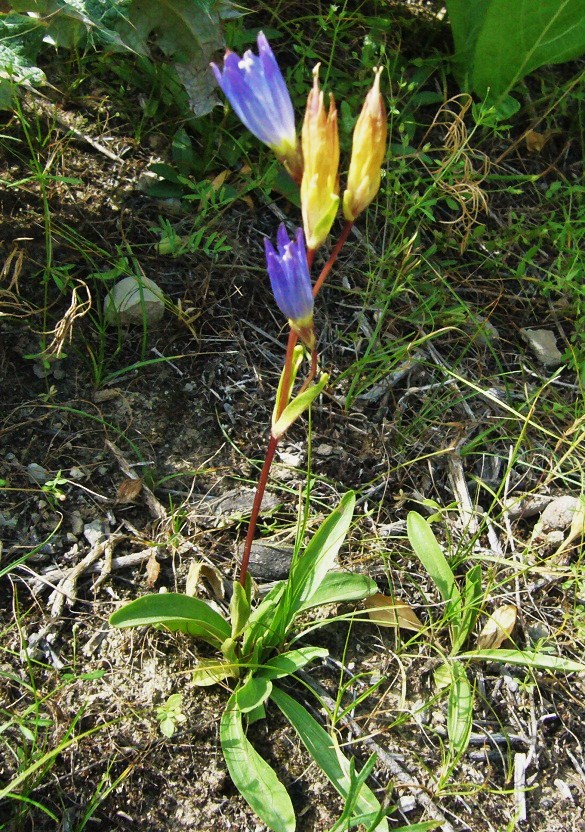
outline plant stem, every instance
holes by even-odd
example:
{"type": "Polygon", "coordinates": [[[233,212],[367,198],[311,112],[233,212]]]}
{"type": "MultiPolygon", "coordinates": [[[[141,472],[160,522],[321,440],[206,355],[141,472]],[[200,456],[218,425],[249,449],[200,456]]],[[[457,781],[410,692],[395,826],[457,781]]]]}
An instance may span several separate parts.
{"type": "MultiPolygon", "coordinates": [[[[257,486],[242,556],[239,579],[239,583],[244,587],[246,579],[251,550],[258,518],[272,463],[278,443],[278,439],[271,435],[269,441],[262,469],[257,486]]],[[[289,333],[285,358],[283,383],[281,387],[283,395],[281,401],[277,402],[276,409],[276,419],[280,417],[290,398],[287,394],[292,366],[293,351],[299,336],[291,329],[289,333]]],[[[337,242],[313,287],[313,296],[316,296],[335,262],[341,249],[346,241],[353,225],[352,221],[347,221],[337,242]]],[[[311,355],[311,366],[309,374],[302,387],[301,392],[305,390],[317,373],[318,354],[314,348],[311,355]]],[[[313,265],[315,250],[309,249],[307,253],[309,268],[313,265]]]]}
{"type": "Polygon", "coordinates": [[[271,435],[269,441],[262,470],[258,482],[243,552],[239,578],[239,583],[245,588],[246,577],[248,569],[249,560],[258,517],[270,470],[278,442],[277,438],[271,435]]]}
{"type": "Polygon", "coordinates": [[[313,296],[316,297],[331,269],[336,261],[340,251],[347,239],[353,225],[353,221],[346,221],[340,236],[317,280],[313,287],[313,296]]]}

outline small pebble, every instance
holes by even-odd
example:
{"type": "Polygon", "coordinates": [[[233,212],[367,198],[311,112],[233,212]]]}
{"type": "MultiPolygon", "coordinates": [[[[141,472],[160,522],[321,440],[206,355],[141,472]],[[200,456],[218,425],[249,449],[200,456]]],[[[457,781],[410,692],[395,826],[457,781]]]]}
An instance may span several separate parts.
{"type": "Polygon", "coordinates": [[[103,540],[106,535],[106,531],[101,521],[97,520],[89,523],[84,526],[83,533],[88,543],[92,546],[94,546],[103,540]]]}

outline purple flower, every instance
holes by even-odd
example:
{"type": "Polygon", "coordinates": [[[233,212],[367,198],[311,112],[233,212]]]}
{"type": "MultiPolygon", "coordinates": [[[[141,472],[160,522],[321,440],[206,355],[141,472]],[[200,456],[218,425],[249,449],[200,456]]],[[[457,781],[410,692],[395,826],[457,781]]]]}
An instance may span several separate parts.
{"type": "Polygon", "coordinates": [[[300,176],[301,159],[296,135],[293,105],[283,77],[266,37],[260,32],[257,38],[259,56],[254,55],[251,50],[246,51],[242,58],[228,49],[224,59],[223,73],[213,62],[211,66],[218,83],[241,121],[257,138],[270,147],[287,166],[294,176],[300,176]]]}
{"type": "Polygon", "coordinates": [[[313,308],[314,303],[307,256],[302,228],[297,231],[296,240],[289,238],[284,224],[280,224],[277,234],[278,253],[268,239],[264,241],[268,271],[274,296],[280,309],[289,320],[292,327],[300,334],[308,328],[312,329],[313,308]]]}

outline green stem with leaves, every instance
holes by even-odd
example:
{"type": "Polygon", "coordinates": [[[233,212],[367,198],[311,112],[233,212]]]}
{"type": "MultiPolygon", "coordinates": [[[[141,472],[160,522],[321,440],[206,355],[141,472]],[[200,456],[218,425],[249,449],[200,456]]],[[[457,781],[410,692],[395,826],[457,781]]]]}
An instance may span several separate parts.
{"type": "MultiPolygon", "coordinates": [[[[279,439],[271,435],[269,441],[259,479],[257,485],[248,528],[243,550],[239,578],[239,582],[244,588],[248,569],[249,561],[258,518],[270,471],[279,439]]],[[[283,374],[283,381],[281,388],[282,394],[276,408],[276,418],[279,418],[288,402],[287,392],[290,386],[290,377],[292,370],[293,352],[299,337],[291,328],[288,339],[283,374]]],[[[313,287],[313,295],[315,298],[336,261],[339,254],[350,233],[353,223],[348,221],[344,226],[340,236],[318,278],[313,287]]],[[[315,348],[311,354],[311,366],[309,374],[302,387],[303,392],[316,375],[318,356],[315,348]]],[[[310,269],[313,263],[315,251],[310,249],[307,253],[310,269]]]]}

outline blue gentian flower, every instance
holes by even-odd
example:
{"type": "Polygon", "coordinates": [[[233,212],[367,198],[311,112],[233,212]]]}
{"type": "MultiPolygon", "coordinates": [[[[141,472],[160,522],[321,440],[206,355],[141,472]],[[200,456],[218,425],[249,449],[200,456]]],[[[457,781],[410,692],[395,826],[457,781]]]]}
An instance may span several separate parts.
{"type": "Polygon", "coordinates": [[[267,266],[273,293],[279,308],[288,319],[292,328],[311,349],[314,345],[313,316],[314,300],[305,244],[302,228],[297,231],[296,238],[289,239],[285,225],[280,224],[277,234],[277,252],[270,241],[264,238],[267,266]]]}
{"type": "Polygon", "coordinates": [[[248,49],[241,58],[234,52],[227,50],[224,60],[223,73],[213,62],[211,66],[217,81],[241,121],[258,139],[270,147],[299,182],[302,171],[301,155],[296,134],[293,106],[283,77],[266,37],[260,32],[257,38],[259,55],[255,55],[248,49]]]}

